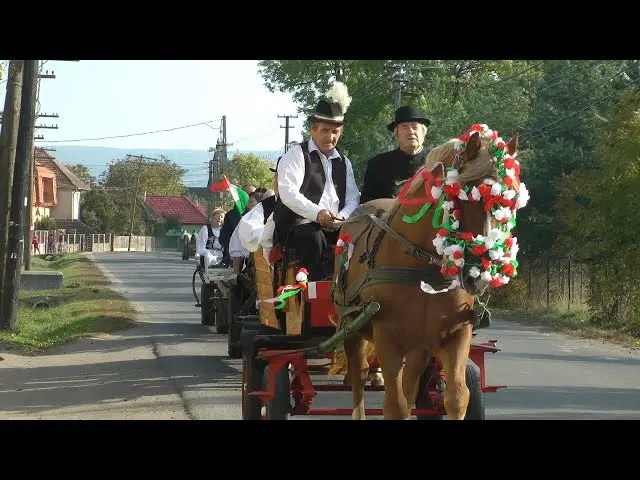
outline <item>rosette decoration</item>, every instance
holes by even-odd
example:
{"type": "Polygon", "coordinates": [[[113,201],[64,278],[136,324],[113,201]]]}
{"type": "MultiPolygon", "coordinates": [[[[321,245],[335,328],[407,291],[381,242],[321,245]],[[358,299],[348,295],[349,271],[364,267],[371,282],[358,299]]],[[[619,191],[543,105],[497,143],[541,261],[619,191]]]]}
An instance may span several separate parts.
{"type": "Polygon", "coordinates": [[[433,243],[438,253],[443,256],[441,273],[446,276],[457,276],[463,268],[468,269],[469,276],[487,281],[494,288],[507,284],[511,278],[516,276],[518,264],[517,259],[518,247],[517,238],[512,235],[511,231],[516,225],[516,211],[526,205],[529,199],[529,194],[524,183],[519,181],[520,165],[515,156],[511,156],[507,151],[506,144],[496,131],[483,124],[473,124],[469,130],[459,137],[455,147],[458,153],[464,152],[466,144],[472,134],[477,133],[487,141],[490,155],[494,158],[500,180],[485,179],[483,183],[476,188],[462,187],[458,180],[459,171],[454,168],[447,168],[445,179],[440,198],[444,212],[443,221],[433,243]],[[483,200],[484,207],[498,223],[485,236],[472,234],[468,232],[459,232],[460,206],[461,201],[477,202],[483,200]],[[468,253],[481,258],[479,264],[465,264],[465,258],[468,253]]]}
{"type": "Polygon", "coordinates": [[[304,268],[300,268],[297,273],[295,279],[298,284],[292,285],[287,285],[281,286],[277,289],[275,297],[269,299],[259,300],[256,303],[257,306],[260,302],[265,303],[273,303],[276,310],[284,308],[286,304],[286,299],[296,295],[303,290],[306,290],[308,285],[308,271],[304,268]]]}
{"type": "Polygon", "coordinates": [[[340,255],[340,260],[345,270],[348,269],[350,260],[352,256],[355,246],[352,242],[352,238],[350,234],[346,233],[339,236],[334,249],[336,255],[340,255]]]}

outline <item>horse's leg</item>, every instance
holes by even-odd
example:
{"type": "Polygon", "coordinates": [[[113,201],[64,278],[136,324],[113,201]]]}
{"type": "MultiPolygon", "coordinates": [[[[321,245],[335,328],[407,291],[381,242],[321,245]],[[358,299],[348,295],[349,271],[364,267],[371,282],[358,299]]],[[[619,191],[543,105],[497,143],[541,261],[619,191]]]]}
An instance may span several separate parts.
{"type": "Polygon", "coordinates": [[[447,419],[458,420],[463,420],[465,416],[470,394],[466,383],[465,372],[471,344],[472,334],[472,325],[463,325],[460,329],[452,334],[438,354],[441,361],[446,382],[444,393],[444,404],[447,414],[447,419]]]}
{"type": "Polygon", "coordinates": [[[380,328],[374,327],[374,341],[379,362],[381,367],[385,385],[384,396],[383,414],[385,419],[394,420],[410,419],[410,408],[407,412],[407,403],[402,388],[402,382],[401,373],[403,366],[404,357],[397,347],[389,342],[389,336],[380,328]]]}
{"type": "Polygon", "coordinates": [[[407,403],[407,407],[410,413],[415,403],[420,381],[420,377],[426,368],[430,359],[431,353],[426,351],[422,348],[418,348],[410,351],[406,356],[405,364],[403,368],[402,383],[403,393],[407,403]]]}
{"type": "Polygon", "coordinates": [[[365,349],[368,342],[359,335],[353,335],[346,338],[344,342],[344,349],[347,360],[347,375],[351,384],[352,390],[352,400],[353,408],[352,419],[357,420],[365,420],[364,389],[369,371],[369,365],[367,361],[365,349]]]}

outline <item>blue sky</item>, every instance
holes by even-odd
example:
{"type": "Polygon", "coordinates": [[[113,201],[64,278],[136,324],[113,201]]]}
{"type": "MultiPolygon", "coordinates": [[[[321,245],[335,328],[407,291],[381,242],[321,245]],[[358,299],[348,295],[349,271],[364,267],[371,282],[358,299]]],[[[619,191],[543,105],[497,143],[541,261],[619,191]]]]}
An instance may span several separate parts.
{"type": "MultiPolygon", "coordinates": [[[[57,124],[59,129],[41,129],[36,132],[46,138],[35,143],[39,146],[74,145],[83,146],[101,146],[123,148],[185,149],[206,150],[217,142],[222,115],[226,115],[227,141],[233,143],[229,150],[248,150],[271,151],[283,148],[285,136],[284,121],[277,115],[297,115],[297,109],[289,94],[271,93],[265,88],[257,67],[258,61],[242,60],[209,61],[85,60],[78,62],[48,61],[43,70],[55,71],[56,79],[41,79],[40,113],[59,113],[59,118],[40,118],[38,124],[57,124]],[[184,126],[210,121],[211,128],[204,125],[164,132],[120,138],[71,142],[61,140],[82,139],[133,134],[184,126]]],[[[302,122],[300,118],[291,119],[290,140],[299,140],[302,122]]],[[[6,83],[0,84],[0,101],[4,102],[6,83]]]]}

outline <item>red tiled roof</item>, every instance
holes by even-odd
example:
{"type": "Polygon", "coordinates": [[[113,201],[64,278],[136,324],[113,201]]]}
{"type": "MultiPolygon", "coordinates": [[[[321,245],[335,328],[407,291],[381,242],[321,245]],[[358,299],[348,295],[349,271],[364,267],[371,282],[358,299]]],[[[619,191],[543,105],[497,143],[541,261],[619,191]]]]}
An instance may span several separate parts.
{"type": "Polygon", "coordinates": [[[184,225],[202,225],[207,223],[206,208],[204,205],[196,205],[187,196],[147,196],[145,202],[148,207],[158,216],[173,216],[177,217],[179,222],[184,225]]]}

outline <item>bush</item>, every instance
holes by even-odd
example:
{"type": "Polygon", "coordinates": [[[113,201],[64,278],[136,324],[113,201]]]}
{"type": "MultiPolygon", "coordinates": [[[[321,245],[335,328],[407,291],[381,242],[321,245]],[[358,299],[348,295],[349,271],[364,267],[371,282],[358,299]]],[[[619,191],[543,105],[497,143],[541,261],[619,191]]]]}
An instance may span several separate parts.
{"type": "Polygon", "coordinates": [[[528,289],[526,281],[520,276],[513,277],[509,283],[498,288],[490,288],[489,308],[493,307],[507,309],[517,309],[526,307],[528,302],[528,289]]]}
{"type": "Polygon", "coordinates": [[[55,220],[50,217],[44,217],[38,222],[36,222],[35,227],[36,230],[44,230],[48,231],[56,229],[55,220]]]}

